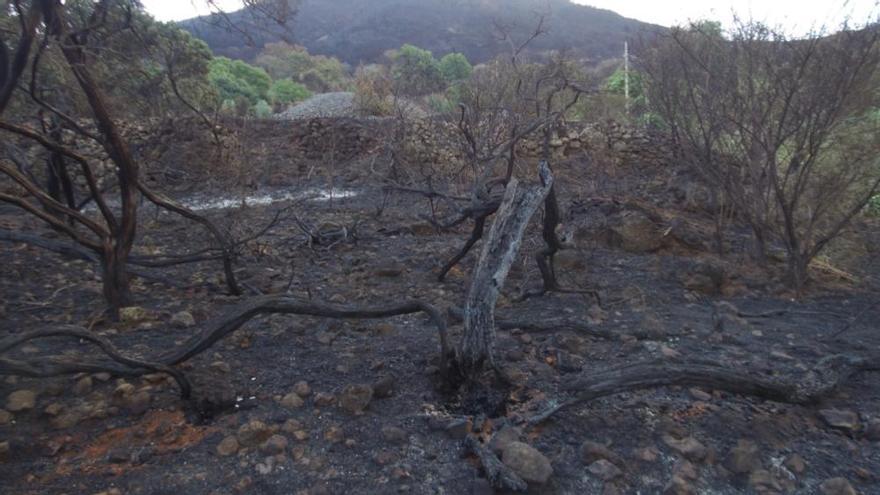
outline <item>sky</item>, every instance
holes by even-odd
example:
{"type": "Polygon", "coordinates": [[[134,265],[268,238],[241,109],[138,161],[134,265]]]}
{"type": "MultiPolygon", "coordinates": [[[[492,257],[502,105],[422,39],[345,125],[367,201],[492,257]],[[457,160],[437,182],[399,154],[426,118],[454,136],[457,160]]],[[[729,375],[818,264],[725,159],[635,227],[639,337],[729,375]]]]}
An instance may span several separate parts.
{"type": "Polygon", "coordinates": [[[757,20],[773,26],[778,26],[792,34],[803,34],[815,28],[825,27],[832,31],[839,27],[844,19],[849,16],[858,24],[864,24],[872,15],[875,20],[878,12],[877,0],[692,0],[572,0],[576,3],[593,6],[614,11],[623,16],[665,26],[686,24],[690,20],[710,19],[721,21],[724,27],[728,27],[733,23],[734,13],[741,18],[757,20]]]}
{"type": "MultiPolygon", "coordinates": [[[[614,11],[624,16],[666,26],[685,24],[688,20],[707,19],[720,20],[724,26],[730,26],[735,11],[740,17],[759,20],[784,29],[791,34],[803,34],[815,27],[826,27],[833,31],[848,14],[859,24],[864,23],[872,13],[875,19],[878,12],[877,0],[685,0],[572,0],[576,2],[614,11]]],[[[207,0],[142,0],[148,11],[161,20],[180,20],[206,13],[207,0]]],[[[215,4],[225,9],[234,10],[242,5],[240,0],[214,0],[215,4]]]]}

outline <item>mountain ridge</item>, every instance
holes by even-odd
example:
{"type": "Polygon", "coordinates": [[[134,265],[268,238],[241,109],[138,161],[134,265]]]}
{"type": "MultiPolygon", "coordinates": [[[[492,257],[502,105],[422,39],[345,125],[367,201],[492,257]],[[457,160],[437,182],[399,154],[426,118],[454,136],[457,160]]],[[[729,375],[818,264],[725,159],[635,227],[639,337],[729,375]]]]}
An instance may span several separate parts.
{"type": "Polygon", "coordinates": [[[509,26],[513,40],[526,40],[543,14],[548,32],[530,43],[530,51],[566,50],[574,57],[589,63],[620,56],[624,41],[666,28],[621,16],[611,11],[573,3],[568,0],[304,0],[289,33],[249,12],[241,11],[227,13],[225,21],[236,23],[237,29],[224,27],[228,22],[219,23],[216,14],[182,21],[180,25],[208,43],[215,54],[252,61],[265,43],[284,40],[303,45],[312,53],[333,56],[352,65],[379,62],[386,51],[408,43],[430,50],[438,57],[451,52],[462,52],[474,63],[483,62],[510,51],[509,43],[498,38],[495,23],[509,26]]]}

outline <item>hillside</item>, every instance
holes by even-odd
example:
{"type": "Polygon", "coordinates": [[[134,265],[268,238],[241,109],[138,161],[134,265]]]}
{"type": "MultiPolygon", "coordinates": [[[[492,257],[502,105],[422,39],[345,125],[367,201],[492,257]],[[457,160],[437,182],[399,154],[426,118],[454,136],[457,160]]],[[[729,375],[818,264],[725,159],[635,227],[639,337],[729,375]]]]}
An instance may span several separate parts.
{"type": "Polygon", "coordinates": [[[509,50],[509,45],[497,38],[493,23],[515,26],[513,31],[515,39],[524,39],[534,27],[538,13],[546,13],[547,35],[540,37],[531,46],[532,51],[569,50],[575,57],[589,61],[597,61],[619,55],[624,40],[660,27],[623,17],[611,11],[574,4],[566,0],[305,0],[289,34],[282,34],[248,13],[241,11],[228,14],[228,19],[236,24],[237,29],[228,28],[229,23],[206,17],[183,21],[182,26],[207,42],[216,54],[248,60],[253,58],[263,44],[283,38],[305,46],[313,53],[330,55],[351,64],[376,62],[385,51],[409,43],[431,50],[437,56],[454,51],[461,52],[474,62],[483,62],[509,50]]]}

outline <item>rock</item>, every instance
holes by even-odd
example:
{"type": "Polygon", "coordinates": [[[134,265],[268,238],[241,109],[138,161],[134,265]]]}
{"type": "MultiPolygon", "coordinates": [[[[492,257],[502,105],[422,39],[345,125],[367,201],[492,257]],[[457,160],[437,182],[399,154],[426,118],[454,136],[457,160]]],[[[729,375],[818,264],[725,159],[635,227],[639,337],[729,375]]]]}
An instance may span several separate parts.
{"type": "Polygon", "coordinates": [[[842,430],[848,433],[852,433],[856,431],[860,428],[859,416],[856,412],[848,410],[826,409],[819,411],[819,415],[824,422],[830,427],[842,430]]]}
{"type": "Polygon", "coordinates": [[[237,433],[238,442],[245,447],[255,447],[266,441],[272,435],[272,431],[264,422],[257,420],[252,420],[240,427],[237,433]]]}
{"type": "Polygon", "coordinates": [[[288,409],[293,410],[303,407],[304,403],[303,399],[296,392],[291,392],[283,397],[280,402],[282,406],[288,409]]]}
{"type": "Polygon", "coordinates": [[[382,436],[386,441],[393,444],[406,444],[409,440],[409,436],[406,431],[398,427],[390,426],[386,426],[381,429],[382,436]]]}
{"type": "Polygon", "coordinates": [[[291,418],[287,419],[281,428],[281,430],[287,433],[292,434],[297,431],[302,430],[303,426],[301,422],[295,419],[291,418]]]}
{"type": "Polygon", "coordinates": [[[314,402],[315,405],[320,407],[332,405],[336,402],[336,397],[332,394],[324,392],[320,392],[315,395],[314,402]]]}
{"type": "Polygon", "coordinates": [[[619,468],[609,461],[605,459],[599,459],[588,466],[588,471],[595,476],[604,481],[610,481],[618,477],[622,476],[623,472],[619,468]]]}
{"type": "Polygon", "coordinates": [[[713,398],[712,395],[698,388],[689,388],[690,395],[695,399],[699,401],[707,402],[713,398]]]}
{"type": "Polygon", "coordinates": [[[306,381],[299,381],[294,385],[293,390],[296,394],[302,398],[308,397],[311,393],[311,389],[309,385],[306,381]]]}
{"type": "Polygon", "coordinates": [[[696,439],[692,437],[688,437],[679,439],[669,435],[664,435],[663,438],[664,443],[677,453],[692,461],[699,461],[706,457],[707,451],[706,447],[696,439]]]}
{"type": "Polygon", "coordinates": [[[324,439],[329,442],[333,443],[337,443],[341,442],[344,438],[344,431],[341,427],[337,426],[330,426],[324,433],[324,439]]]}
{"type": "Polygon", "coordinates": [[[261,444],[259,448],[262,453],[269,455],[283,454],[288,446],[288,442],[287,438],[279,434],[274,434],[261,444]]]}
{"type": "Polygon", "coordinates": [[[819,492],[823,495],[857,495],[857,493],[848,480],[840,477],[824,480],[819,486],[819,492]]]}
{"type": "Polygon", "coordinates": [[[235,436],[230,435],[226,437],[217,445],[216,450],[219,456],[229,456],[234,454],[238,452],[239,448],[239,442],[235,436]]]}
{"type": "Polygon", "coordinates": [[[666,358],[671,359],[676,359],[682,356],[680,352],[662,343],[659,348],[661,355],[666,358]]]}
{"type": "Polygon", "coordinates": [[[663,493],[665,495],[692,495],[696,493],[696,491],[692,485],[686,480],[678,476],[673,476],[669,482],[664,488],[663,493]]]}
{"type": "Polygon", "coordinates": [[[60,429],[67,429],[76,425],[86,417],[86,415],[81,409],[77,408],[66,411],[51,419],[50,422],[53,428],[60,429]]]}
{"type": "Polygon", "coordinates": [[[352,414],[361,414],[371,401],[373,394],[373,390],[370,385],[360,384],[353,384],[345,387],[340,394],[339,399],[339,404],[342,409],[352,414]]]}
{"type": "Polygon", "coordinates": [[[634,456],[639,460],[645,462],[655,462],[659,457],[660,452],[654,447],[646,447],[638,449],[634,452],[634,456]]]}
{"type": "Polygon", "coordinates": [[[664,238],[660,230],[648,216],[638,211],[627,211],[619,216],[617,224],[610,229],[613,235],[612,246],[621,248],[627,251],[639,253],[656,251],[663,246],[664,238]]]}
{"type": "Polygon", "coordinates": [[[385,375],[381,377],[372,385],[373,389],[373,396],[376,398],[387,398],[392,396],[393,394],[396,383],[395,377],[392,375],[385,375]]]}
{"type": "Polygon", "coordinates": [[[732,448],[725,463],[725,467],[730,471],[737,474],[742,474],[749,473],[761,467],[759,455],[759,450],[756,444],[749,440],[740,439],[736,446],[732,448]]]}
{"type": "Polygon", "coordinates": [[[275,457],[267,457],[264,461],[256,464],[254,469],[261,475],[266,475],[270,474],[273,470],[275,466],[275,457]]]}
{"type": "Polygon", "coordinates": [[[14,419],[14,415],[8,411],[4,410],[5,409],[0,409],[0,426],[3,426],[9,424],[14,419]]]}
{"type": "Polygon", "coordinates": [[[79,379],[74,385],[73,389],[73,393],[78,396],[84,396],[88,394],[92,391],[93,383],[91,376],[86,376],[79,379]]]}
{"type": "Polygon", "coordinates": [[[329,331],[320,331],[316,336],[317,341],[322,344],[326,345],[330,345],[335,340],[337,336],[335,332],[329,331]]]}
{"type": "Polygon", "coordinates": [[[501,454],[506,446],[513,442],[521,441],[522,435],[522,431],[519,427],[507,426],[494,434],[489,443],[489,447],[495,454],[501,454]]]}
{"type": "Polygon", "coordinates": [[[590,465],[599,460],[604,459],[609,461],[619,466],[623,466],[625,464],[622,458],[607,447],[601,443],[590,441],[585,441],[580,448],[581,461],[586,465],[590,465]]]}
{"type": "Polygon", "coordinates": [[[131,394],[123,398],[123,404],[129,411],[132,415],[139,415],[144,413],[149,408],[151,401],[151,396],[148,391],[143,390],[131,394]]]}
{"type": "Polygon", "coordinates": [[[782,489],[781,485],[776,481],[771,473],[764,469],[757,469],[750,474],[749,479],[749,485],[753,487],[757,491],[765,491],[769,489],[778,491],[782,489]]]}
{"type": "Polygon", "coordinates": [[[689,461],[685,460],[681,460],[676,463],[673,469],[673,475],[680,478],[688,480],[694,481],[698,479],[698,468],[694,464],[689,461]]]}
{"type": "Polygon", "coordinates": [[[0,442],[0,462],[5,462],[9,460],[11,447],[9,441],[0,442]]]}
{"type": "Polygon", "coordinates": [[[150,311],[144,308],[136,306],[122,307],[119,312],[121,321],[128,324],[141,322],[150,319],[151,315],[150,311]]]}
{"type": "Polygon", "coordinates": [[[788,469],[793,473],[799,475],[803,473],[806,469],[806,461],[798,454],[796,453],[789,456],[784,462],[784,466],[788,469]]]}
{"type": "Polygon", "coordinates": [[[511,442],[505,448],[502,453],[502,462],[511,469],[524,480],[531,483],[543,484],[547,482],[553,473],[553,470],[549,459],[537,450],[527,444],[520,442],[511,442]]]}
{"type": "Polygon", "coordinates": [[[64,408],[62,405],[56,402],[48,405],[44,410],[45,413],[50,416],[57,416],[63,412],[64,408]]]}
{"type": "Polygon", "coordinates": [[[209,366],[213,369],[223,373],[227,373],[231,372],[231,366],[227,362],[223,361],[213,361],[209,366]]]}
{"type": "Polygon", "coordinates": [[[195,319],[191,313],[187,311],[181,311],[174,314],[171,319],[171,324],[178,328],[190,328],[196,325],[195,319]]]}
{"type": "Polygon", "coordinates": [[[20,390],[10,393],[7,399],[6,410],[13,412],[18,412],[30,410],[35,407],[37,395],[34,391],[28,390],[20,390]]]}
{"type": "MultiPolygon", "coordinates": [[[[727,281],[727,276],[723,267],[710,263],[699,265],[689,272],[684,273],[681,279],[682,283],[687,290],[707,295],[720,295],[727,281]]],[[[726,312],[719,313],[715,311],[719,318],[725,319],[729,320],[730,314],[726,312]]],[[[725,330],[722,322],[720,327],[717,320],[715,324],[715,329],[725,330]]]]}
{"type": "Polygon", "coordinates": [[[126,382],[121,382],[114,390],[113,395],[114,399],[121,400],[135,392],[135,386],[126,382]]]}
{"type": "Polygon", "coordinates": [[[397,331],[396,327],[392,324],[388,323],[379,323],[374,326],[374,331],[376,335],[381,336],[389,336],[394,335],[397,331]]]}

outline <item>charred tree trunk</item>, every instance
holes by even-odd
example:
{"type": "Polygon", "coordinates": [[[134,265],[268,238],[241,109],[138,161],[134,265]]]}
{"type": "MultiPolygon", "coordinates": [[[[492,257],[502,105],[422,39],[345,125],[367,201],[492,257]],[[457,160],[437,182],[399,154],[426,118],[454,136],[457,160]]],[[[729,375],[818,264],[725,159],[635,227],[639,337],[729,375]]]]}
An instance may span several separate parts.
{"type": "MultiPolygon", "coordinates": [[[[57,201],[66,205],[71,209],[77,210],[75,193],[68,169],[67,168],[67,163],[63,155],[57,151],[51,151],[47,160],[47,189],[51,197],[57,201]]],[[[51,121],[49,123],[48,135],[51,140],[61,145],[63,136],[62,131],[62,127],[57,122],[51,121]]],[[[74,218],[69,218],[70,223],[73,224],[74,218]]]]}
{"type": "Polygon", "coordinates": [[[535,256],[542,277],[543,285],[542,292],[558,291],[560,289],[555,272],[554,261],[555,254],[559,251],[562,245],[556,233],[556,230],[560,222],[560,213],[558,201],[554,185],[550,190],[545,200],[545,209],[543,223],[542,235],[545,242],[545,248],[535,256]]]}
{"type": "Polygon", "coordinates": [[[471,381],[479,373],[486,362],[497,370],[493,352],[495,336],[494,319],[495,305],[510,268],[517,255],[526,226],[533,215],[552,187],[553,176],[546,162],[542,162],[539,173],[540,184],[521,187],[514,178],[509,182],[472,277],[464,309],[464,333],[456,354],[458,370],[466,381],[471,381]]]}
{"type": "Polygon", "coordinates": [[[102,272],[103,294],[108,305],[108,309],[112,318],[118,319],[120,308],[130,305],[131,301],[130,286],[130,279],[126,266],[128,255],[128,249],[118,249],[118,245],[108,242],[104,247],[101,263],[102,272]]]}
{"type": "MultiPolygon", "coordinates": [[[[102,145],[116,166],[122,214],[119,221],[112,221],[109,226],[112,248],[103,250],[104,290],[112,317],[117,318],[119,308],[130,301],[129,278],[126,271],[126,263],[135,239],[137,226],[137,206],[139,167],[108,109],[106,100],[88,66],[85,43],[88,35],[88,30],[73,35],[66,32],[66,21],[61,2],[45,7],[44,15],[50,34],[57,36],[62,54],[85,96],[103,140],[102,145]]],[[[106,6],[99,4],[96,13],[106,6]]]]}

